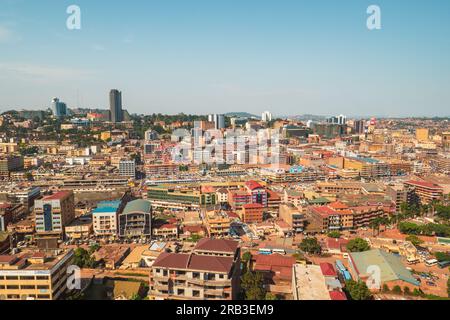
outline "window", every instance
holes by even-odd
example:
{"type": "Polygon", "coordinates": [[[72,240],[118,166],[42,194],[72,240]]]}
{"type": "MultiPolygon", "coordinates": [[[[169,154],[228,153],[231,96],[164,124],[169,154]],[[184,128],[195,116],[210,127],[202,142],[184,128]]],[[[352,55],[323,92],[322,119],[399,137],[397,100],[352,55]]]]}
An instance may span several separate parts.
{"type": "Polygon", "coordinates": [[[182,296],[186,295],[185,294],[185,290],[183,289],[178,289],[177,291],[177,295],[182,296]]]}
{"type": "Polygon", "coordinates": [[[19,289],[19,286],[13,285],[9,286],[7,286],[7,289],[10,290],[15,290],[19,289]]]}
{"type": "Polygon", "coordinates": [[[18,280],[19,279],[18,276],[6,276],[6,280],[18,280]]]}
{"type": "Polygon", "coordinates": [[[20,279],[23,280],[33,280],[36,278],[33,276],[21,276],[20,279]]]}
{"type": "Polygon", "coordinates": [[[193,297],[200,297],[200,291],[196,290],[194,290],[192,291],[193,297]]]}
{"type": "Polygon", "coordinates": [[[36,280],[49,280],[48,276],[38,276],[37,275],[36,280]]]}
{"type": "Polygon", "coordinates": [[[45,285],[41,286],[43,285],[39,286],[37,286],[37,289],[42,290],[48,290],[49,288],[49,286],[45,285]]]}
{"type": "Polygon", "coordinates": [[[35,288],[35,286],[33,285],[23,285],[22,284],[21,289],[26,290],[34,290],[35,288]]]}

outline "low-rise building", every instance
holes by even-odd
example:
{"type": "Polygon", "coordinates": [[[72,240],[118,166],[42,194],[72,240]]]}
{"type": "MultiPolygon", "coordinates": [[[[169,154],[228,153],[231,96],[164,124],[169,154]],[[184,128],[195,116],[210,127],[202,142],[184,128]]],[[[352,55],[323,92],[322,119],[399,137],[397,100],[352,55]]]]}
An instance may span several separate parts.
{"type": "Polygon", "coordinates": [[[239,292],[240,262],[239,248],[237,247],[237,243],[232,245],[227,242],[220,243],[218,242],[227,240],[211,240],[207,239],[200,243],[192,253],[188,254],[169,253],[163,252],[153,264],[151,273],[150,294],[150,299],[183,300],[229,300],[236,299],[239,292]],[[234,247],[234,253],[229,251],[234,247]]]}
{"type": "Polygon", "coordinates": [[[327,287],[325,277],[322,272],[320,266],[314,265],[299,264],[295,264],[292,269],[293,274],[292,277],[292,284],[293,300],[331,300],[330,292],[327,287]]]}
{"type": "Polygon", "coordinates": [[[76,218],[73,222],[72,222],[68,225],[67,225],[65,229],[66,237],[70,239],[85,239],[89,238],[92,233],[93,229],[93,225],[92,218],[91,216],[84,216],[76,218]]]}
{"type": "Polygon", "coordinates": [[[390,289],[398,285],[402,288],[407,287],[412,291],[417,288],[421,284],[412,275],[410,271],[406,269],[401,260],[395,255],[380,249],[375,249],[370,251],[355,253],[350,253],[348,259],[350,267],[350,271],[355,279],[366,281],[369,281],[369,288],[374,291],[380,291],[385,284],[390,289]],[[375,277],[370,276],[375,272],[379,275],[379,280],[375,277]]]}
{"type": "Polygon", "coordinates": [[[179,230],[178,226],[174,224],[165,224],[158,227],[153,228],[153,236],[157,238],[177,239],[179,230]]]}

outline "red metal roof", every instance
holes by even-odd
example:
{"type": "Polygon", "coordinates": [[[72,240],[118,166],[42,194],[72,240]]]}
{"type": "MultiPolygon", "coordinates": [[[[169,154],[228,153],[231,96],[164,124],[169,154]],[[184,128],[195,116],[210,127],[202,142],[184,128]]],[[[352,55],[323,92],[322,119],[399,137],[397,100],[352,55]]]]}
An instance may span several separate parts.
{"type": "Polygon", "coordinates": [[[257,182],[252,180],[247,182],[246,181],[246,185],[250,190],[263,189],[263,186],[257,182]]]}
{"type": "Polygon", "coordinates": [[[433,183],[429,182],[421,181],[409,181],[405,183],[407,184],[422,187],[434,189],[437,189],[442,190],[442,187],[433,183]]]}
{"type": "Polygon", "coordinates": [[[206,256],[190,254],[162,253],[156,260],[153,265],[153,267],[158,267],[172,269],[193,270],[206,271],[228,273],[230,272],[233,264],[233,258],[229,257],[206,256]]]}
{"type": "Polygon", "coordinates": [[[55,194],[43,198],[43,200],[60,200],[67,197],[68,196],[73,192],[70,191],[59,191],[61,192],[53,193],[55,194]]]}
{"type": "Polygon", "coordinates": [[[333,266],[329,263],[321,263],[320,266],[322,273],[324,276],[335,277],[337,276],[337,274],[333,266]]]}
{"type": "Polygon", "coordinates": [[[338,301],[343,301],[347,300],[345,293],[338,291],[331,291],[329,293],[331,300],[336,300],[334,301],[340,300],[338,301]]]}
{"type": "Polygon", "coordinates": [[[284,267],[291,267],[296,263],[296,259],[292,257],[287,257],[277,254],[274,254],[270,255],[257,255],[256,257],[255,268],[259,266],[284,267]]]}
{"type": "Polygon", "coordinates": [[[237,241],[221,239],[217,239],[203,238],[197,244],[194,250],[205,251],[223,252],[230,253],[234,253],[236,250],[239,244],[237,241]]]}

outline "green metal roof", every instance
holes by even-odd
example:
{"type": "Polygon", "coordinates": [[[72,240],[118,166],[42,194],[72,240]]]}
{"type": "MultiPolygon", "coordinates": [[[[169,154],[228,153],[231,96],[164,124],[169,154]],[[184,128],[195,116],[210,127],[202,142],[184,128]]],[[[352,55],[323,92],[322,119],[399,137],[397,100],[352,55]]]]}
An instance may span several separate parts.
{"type": "Polygon", "coordinates": [[[350,255],[359,275],[367,274],[368,267],[377,266],[380,268],[381,276],[381,281],[382,283],[391,281],[400,280],[416,285],[420,284],[405,267],[398,256],[379,249],[375,249],[369,251],[357,253],[351,253],[350,255]]]}
{"type": "Polygon", "coordinates": [[[134,212],[144,212],[149,213],[151,210],[151,204],[149,201],[143,200],[134,200],[136,201],[132,201],[127,204],[123,212],[123,214],[128,214],[134,212]]]}

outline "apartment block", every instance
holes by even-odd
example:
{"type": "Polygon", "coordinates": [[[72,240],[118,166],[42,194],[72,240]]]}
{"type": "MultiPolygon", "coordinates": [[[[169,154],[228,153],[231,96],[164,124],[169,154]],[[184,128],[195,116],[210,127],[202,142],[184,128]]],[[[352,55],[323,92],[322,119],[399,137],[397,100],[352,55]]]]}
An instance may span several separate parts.
{"type": "Polygon", "coordinates": [[[96,236],[107,237],[116,236],[118,233],[118,214],[120,213],[122,205],[121,201],[105,201],[98,204],[96,209],[92,212],[93,220],[93,229],[96,236]]]}
{"type": "Polygon", "coordinates": [[[259,223],[263,222],[264,209],[263,205],[257,203],[255,204],[248,204],[244,205],[242,210],[240,213],[241,219],[245,224],[259,223]]]}
{"type": "Polygon", "coordinates": [[[34,210],[35,214],[35,218],[36,232],[39,234],[51,234],[60,236],[64,235],[65,227],[74,220],[75,216],[74,193],[71,191],[62,191],[35,201],[35,206],[34,210]]]}
{"type": "Polygon", "coordinates": [[[442,199],[443,195],[443,188],[436,184],[428,182],[420,181],[405,181],[405,186],[409,188],[412,192],[414,197],[422,204],[429,204],[436,200],[438,201],[442,199]]]}
{"type": "Polygon", "coordinates": [[[291,228],[293,233],[301,233],[303,232],[305,227],[306,219],[305,215],[300,212],[297,208],[297,207],[290,203],[286,204],[284,204],[280,205],[279,213],[279,217],[288,224],[290,228],[291,228]]]}
{"type": "Polygon", "coordinates": [[[240,263],[240,250],[236,242],[228,240],[223,240],[203,239],[190,254],[168,253],[163,253],[157,258],[152,267],[150,286],[150,299],[176,300],[229,300],[236,299],[239,291],[240,263]]]}
{"type": "Polygon", "coordinates": [[[231,220],[227,214],[223,212],[213,211],[209,211],[205,213],[204,222],[207,229],[208,235],[211,237],[225,237],[229,235],[230,231],[231,220]]]}

